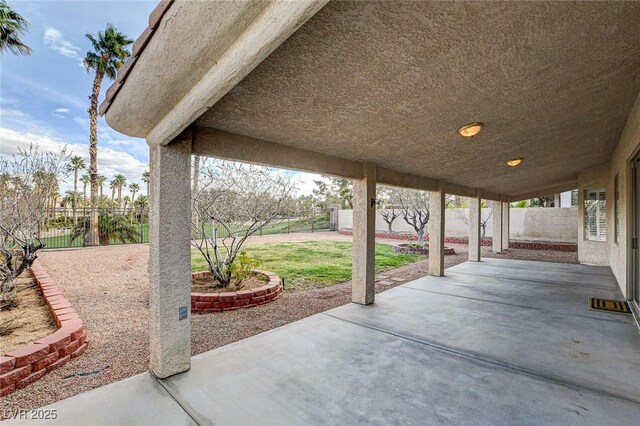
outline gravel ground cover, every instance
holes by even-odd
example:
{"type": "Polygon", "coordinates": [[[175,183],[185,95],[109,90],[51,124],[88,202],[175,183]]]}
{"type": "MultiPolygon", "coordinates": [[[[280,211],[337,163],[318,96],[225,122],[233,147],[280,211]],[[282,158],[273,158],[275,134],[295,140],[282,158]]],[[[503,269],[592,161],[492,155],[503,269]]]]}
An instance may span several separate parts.
{"type": "MultiPolygon", "coordinates": [[[[43,265],[58,284],[86,324],[90,341],[89,348],[83,355],[27,387],[3,398],[0,405],[5,409],[32,409],[146,371],[148,363],[148,245],[122,245],[116,246],[52,251],[45,251],[40,255],[43,265]]],[[[350,281],[329,287],[300,292],[286,292],[274,302],[253,308],[192,317],[192,351],[195,355],[349,302],[350,298],[350,281]]],[[[428,274],[428,263],[426,259],[385,272],[383,277],[376,285],[376,293],[428,274]]],[[[487,247],[482,249],[485,256],[530,260],[577,263],[577,253],[513,250],[503,255],[492,255],[487,247]]],[[[327,233],[295,234],[256,238],[250,244],[318,240],[351,241],[351,236],[327,233]]],[[[447,268],[467,260],[466,245],[452,245],[458,254],[444,257],[447,268]]],[[[383,243],[396,243],[389,240],[378,240],[383,243]]]]}

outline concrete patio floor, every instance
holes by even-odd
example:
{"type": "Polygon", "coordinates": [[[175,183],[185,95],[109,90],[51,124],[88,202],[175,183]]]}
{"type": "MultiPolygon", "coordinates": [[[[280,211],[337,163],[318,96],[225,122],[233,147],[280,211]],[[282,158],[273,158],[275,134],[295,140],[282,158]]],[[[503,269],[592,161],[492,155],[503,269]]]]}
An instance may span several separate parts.
{"type": "Polygon", "coordinates": [[[194,357],[191,371],[159,382],[147,373],[43,407],[56,409],[59,424],[202,424],[231,425],[382,424],[638,424],[640,420],[640,335],[631,317],[591,312],[587,307],[588,297],[622,298],[608,268],[495,259],[485,259],[480,263],[466,263],[447,269],[446,277],[424,277],[378,295],[374,306],[346,305],[194,357]]]}

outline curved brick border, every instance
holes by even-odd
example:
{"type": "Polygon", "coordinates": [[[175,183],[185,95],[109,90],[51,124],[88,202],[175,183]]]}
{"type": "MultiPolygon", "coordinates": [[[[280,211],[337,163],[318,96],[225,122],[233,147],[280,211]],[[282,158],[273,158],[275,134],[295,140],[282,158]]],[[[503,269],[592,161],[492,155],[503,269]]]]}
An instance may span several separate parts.
{"type": "Polygon", "coordinates": [[[30,268],[46,302],[50,308],[58,329],[52,334],[9,352],[0,357],[0,397],[7,395],[40,379],[47,373],[63,365],[72,358],[76,358],[86,350],[88,343],[86,331],[83,323],[69,302],[64,296],[53,279],[49,276],[37,259],[30,268]]]}
{"type": "MultiPolygon", "coordinates": [[[[204,313],[226,311],[252,307],[266,303],[276,299],[283,291],[280,277],[272,272],[254,269],[253,273],[265,275],[269,278],[269,283],[263,286],[249,290],[241,290],[233,292],[211,293],[191,293],[191,313],[204,313]]],[[[202,278],[211,275],[210,271],[192,273],[192,279],[202,278]]]]}
{"type": "MultiPolygon", "coordinates": [[[[570,252],[577,252],[577,243],[548,242],[536,241],[525,241],[509,240],[509,247],[512,248],[534,250],[546,250],[570,252]]],[[[416,241],[417,239],[416,235],[407,233],[399,233],[377,232],[375,234],[376,238],[416,241]]],[[[445,243],[452,244],[461,244],[468,245],[468,238],[460,237],[445,237],[445,243]]],[[[492,239],[490,238],[484,238],[481,242],[482,246],[492,246],[492,239]]],[[[352,230],[348,229],[341,229],[337,232],[344,235],[352,235],[352,230]]]]}
{"type": "MultiPolygon", "coordinates": [[[[408,244],[398,244],[400,245],[395,245],[391,248],[394,252],[406,254],[411,254],[428,255],[429,251],[428,245],[420,248],[416,247],[409,247],[408,244]]],[[[444,255],[454,255],[456,254],[455,250],[451,247],[444,247],[444,255]]]]}

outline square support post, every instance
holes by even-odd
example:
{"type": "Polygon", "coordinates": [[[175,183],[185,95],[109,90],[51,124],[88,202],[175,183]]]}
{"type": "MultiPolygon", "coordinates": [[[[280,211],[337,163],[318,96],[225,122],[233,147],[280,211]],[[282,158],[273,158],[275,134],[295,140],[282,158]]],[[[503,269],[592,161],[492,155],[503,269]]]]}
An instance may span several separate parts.
{"type": "Polygon", "coordinates": [[[502,202],[502,250],[508,250],[509,248],[510,219],[510,204],[507,202],[502,202]]]}
{"type": "Polygon", "coordinates": [[[494,253],[501,253],[503,250],[502,244],[503,242],[502,234],[503,230],[503,218],[502,201],[492,201],[491,204],[493,219],[492,249],[494,253]]]}
{"type": "Polygon", "coordinates": [[[444,276],[444,261],[445,217],[445,212],[446,194],[441,184],[438,191],[430,193],[429,206],[430,206],[429,229],[429,275],[440,276],[444,276]]]}
{"type": "Polygon", "coordinates": [[[479,262],[481,259],[481,199],[479,195],[478,196],[469,198],[469,261],[479,262]]]}
{"type": "Polygon", "coordinates": [[[353,241],[352,256],[353,260],[352,271],[352,302],[365,305],[373,303],[375,298],[375,230],[376,208],[376,164],[363,164],[363,179],[353,180],[353,241]]]}
{"type": "Polygon", "coordinates": [[[149,269],[150,287],[150,369],[158,378],[165,378],[190,369],[191,351],[190,297],[191,292],[190,249],[191,193],[191,155],[192,143],[191,132],[186,130],[167,146],[150,145],[150,246],[149,269]]]}

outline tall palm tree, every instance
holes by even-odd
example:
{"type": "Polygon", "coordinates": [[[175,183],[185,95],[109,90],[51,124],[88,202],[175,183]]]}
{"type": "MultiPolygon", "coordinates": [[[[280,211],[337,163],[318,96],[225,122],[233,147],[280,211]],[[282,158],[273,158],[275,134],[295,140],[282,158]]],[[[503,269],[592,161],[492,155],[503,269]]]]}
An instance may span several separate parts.
{"type": "Polygon", "coordinates": [[[82,158],[78,156],[72,156],[68,165],[68,170],[73,172],[74,177],[73,196],[76,197],[73,201],[72,205],[73,223],[74,225],[77,224],[77,211],[78,199],[77,201],[78,193],[78,177],[79,171],[85,169],[85,164],[82,158]]]}
{"type": "Polygon", "coordinates": [[[80,180],[83,184],[83,205],[86,205],[87,201],[87,187],[90,182],[90,178],[89,175],[85,175],[87,174],[81,176],[80,180]]]}
{"type": "Polygon", "coordinates": [[[140,190],[140,185],[136,183],[132,183],[130,184],[129,185],[129,189],[131,192],[131,198],[134,202],[135,201],[137,192],[140,190]]]}
{"type": "Polygon", "coordinates": [[[115,196],[118,184],[116,180],[114,179],[109,182],[109,187],[111,190],[111,204],[112,208],[113,208],[115,201],[115,196]]]}
{"type": "Polygon", "coordinates": [[[104,32],[100,32],[96,35],[90,33],[86,35],[92,45],[93,51],[88,52],[84,59],[84,65],[88,71],[95,71],[90,102],[89,114],[90,118],[90,167],[89,171],[91,179],[91,210],[90,231],[87,238],[87,245],[99,245],[98,187],[97,154],[98,141],[97,136],[98,102],[102,82],[105,76],[113,81],[116,77],[117,71],[131,54],[127,47],[134,42],[118,30],[113,25],[108,24],[104,32]]]}
{"type": "Polygon", "coordinates": [[[107,178],[103,175],[99,175],[97,179],[98,180],[99,190],[99,196],[102,197],[103,195],[104,184],[105,184],[107,178]]]}
{"type": "Polygon", "coordinates": [[[16,55],[30,55],[31,49],[20,39],[28,29],[29,24],[23,17],[6,4],[6,0],[0,0],[0,53],[9,51],[16,55]]]}
{"type": "Polygon", "coordinates": [[[120,210],[122,207],[122,190],[124,186],[126,183],[126,178],[123,174],[119,174],[114,177],[113,183],[114,181],[116,186],[118,197],[117,205],[120,210]]]}
{"type": "Polygon", "coordinates": [[[146,195],[148,196],[150,195],[149,190],[150,190],[149,186],[150,182],[150,172],[151,171],[147,170],[143,172],[142,176],[142,180],[146,185],[146,195]]]}
{"type": "Polygon", "coordinates": [[[131,192],[131,198],[132,204],[131,202],[132,207],[131,212],[131,220],[133,223],[133,221],[135,210],[136,193],[140,190],[140,188],[139,184],[135,183],[130,183],[129,188],[131,192]]]}

